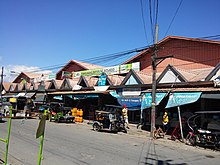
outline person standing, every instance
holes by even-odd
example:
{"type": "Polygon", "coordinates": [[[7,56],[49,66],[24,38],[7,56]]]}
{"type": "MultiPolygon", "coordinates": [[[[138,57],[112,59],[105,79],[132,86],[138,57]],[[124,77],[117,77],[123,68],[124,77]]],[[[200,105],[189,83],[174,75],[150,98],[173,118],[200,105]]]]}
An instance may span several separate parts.
{"type": "Polygon", "coordinates": [[[122,115],[125,121],[126,126],[129,130],[128,116],[128,110],[126,106],[126,104],[124,104],[122,111],[122,115]]]}
{"type": "Polygon", "coordinates": [[[166,134],[169,128],[169,123],[168,112],[166,109],[163,116],[162,124],[163,126],[163,130],[165,133],[166,134]]]}

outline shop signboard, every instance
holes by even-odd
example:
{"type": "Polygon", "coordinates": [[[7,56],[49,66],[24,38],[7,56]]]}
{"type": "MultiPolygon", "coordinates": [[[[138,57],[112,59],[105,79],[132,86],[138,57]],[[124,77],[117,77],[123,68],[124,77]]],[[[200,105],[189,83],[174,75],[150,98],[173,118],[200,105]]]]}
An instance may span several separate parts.
{"type": "Polygon", "coordinates": [[[119,65],[117,66],[107,67],[103,69],[104,70],[102,71],[108,75],[119,74],[119,67],[120,69],[119,65]]]}
{"type": "Polygon", "coordinates": [[[102,73],[99,78],[98,82],[98,86],[105,86],[106,84],[106,74],[104,73],[102,73]]]}
{"type": "Polygon", "coordinates": [[[81,76],[98,76],[102,74],[102,70],[104,70],[102,68],[98,68],[98,69],[87,70],[76,72],[74,72],[74,78],[79,78],[81,76]]]}
{"type": "MultiPolygon", "coordinates": [[[[145,93],[142,98],[141,110],[142,109],[148,108],[152,106],[152,93],[145,93]]],[[[165,97],[166,93],[156,93],[156,105],[157,105],[161,102],[164,97],[165,97]]]]}
{"type": "Polygon", "coordinates": [[[56,79],[56,74],[49,74],[48,78],[49,80],[56,79]]]}
{"type": "Polygon", "coordinates": [[[125,65],[120,65],[120,71],[121,75],[122,73],[126,73],[129,72],[130,69],[132,69],[132,64],[123,64],[125,65]]]}
{"type": "Polygon", "coordinates": [[[165,108],[168,108],[175,107],[187,104],[193,103],[197,101],[200,97],[202,93],[202,92],[178,92],[170,94],[168,102],[165,108]]]}
{"type": "Polygon", "coordinates": [[[9,102],[14,103],[18,102],[17,101],[17,98],[11,98],[10,97],[9,102]]]}
{"type": "Polygon", "coordinates": [[[63,71],[62,72],[62,78],[72,78],[72,73],[71,72],[63,71]]]}
{"type": "Polygon", "coordinates": [[[141,108],[141,98],[139,97],[120,97],[122,98],[118,98],[118,102],[121,106],[126,105],[129,110],[140,110],[141,108]]]}
{"type": "Polygon", "coordinates": [[[140,71],[140,62],[136,62],[134,63],[121,65],[109,67],[104,68],[100,68],[91,70],[87,70],[76,72],[74,72],[74,78],[79,78],[81,76],[100,76],[103,72],[107,74],[105,75],[111,75],[118,74],[127,73],[132,69],[136,71],[140,71]]]}

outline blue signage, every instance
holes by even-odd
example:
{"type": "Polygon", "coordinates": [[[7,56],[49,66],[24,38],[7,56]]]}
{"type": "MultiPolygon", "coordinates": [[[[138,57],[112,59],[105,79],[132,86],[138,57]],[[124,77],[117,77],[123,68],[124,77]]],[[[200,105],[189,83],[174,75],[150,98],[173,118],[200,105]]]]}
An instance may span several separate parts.
{"type": "Polygon", "coordinates": [[[105,73],[102,73],[99,78],[98,82],[98,86],[105,86],[106,84],[106,79],[107,77],[105,73]]]}
{"type": "Polygon", "coordinates": [[[122,106],[125,104],[129,111],[130,110],[140,110],[141,108],[141,98],[139,97],[133,97],[135,98],[131,97],[129,98],[123,97],[122,98],[118,98],[118,103],[122,106]]]}
{"type": "Polygon", "coordinates": [[[200,97],[202,93],[203,92],[182,92],[178,93],[172,93],[170,94],[168,102],[165,108],[169,108],[183,105],[193,103],[197,101],[200,97]]]}
{"type": "MultiPolygon", "coordinates": [[[[143,109],[148,108],[152,106],[152,95],[151,97],[152,93],[145,93],[142,97],[141,109],[143,109]]],[[[164,97],[165,97],[166,93],[156,93],[156,105],[158,105],[164,97]]]]}

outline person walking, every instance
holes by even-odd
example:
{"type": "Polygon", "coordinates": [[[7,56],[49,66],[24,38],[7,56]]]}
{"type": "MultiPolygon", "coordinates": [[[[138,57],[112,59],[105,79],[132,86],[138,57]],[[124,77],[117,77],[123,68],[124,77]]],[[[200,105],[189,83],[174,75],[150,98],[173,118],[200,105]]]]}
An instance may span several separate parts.
{"type": "Polygon", "coordinates": [[[129,129],[128,116],[128,110],[126,106],[126,104],[124,104],[122,111],[122,115],[124,120],[125,120],[126,127],[129,129]]]}

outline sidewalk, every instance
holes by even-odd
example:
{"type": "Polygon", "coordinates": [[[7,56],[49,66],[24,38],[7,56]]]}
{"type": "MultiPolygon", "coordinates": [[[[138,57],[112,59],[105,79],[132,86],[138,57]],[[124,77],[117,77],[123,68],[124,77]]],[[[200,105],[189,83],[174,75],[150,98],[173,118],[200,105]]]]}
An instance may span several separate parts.
{"type": "MultiPolygon", "coordinates": [[[[219,151],[214,150],[206,148],[195,146],[191,146],[187,145],[183,142],[177,139],[178,140],[170,140],[171,136],[172,135],[165,135],[165,137],[163,138],[153,139],[154,143],[162,145],[169,147],[173,147],[177,149],[188,150],[195,150],[195,151],[203,153],[203,152],[208,154],[212,154],[214,153],[219,154],[219,151]]],[[[153,138],[150,135],[150,131],[142,130],[140,126],[138,130],[137,128],[137,124],[129,124],[130,129],[127,130],[127,135],[134,136],[142,138],[146,138],[146,140],[149,140],[153,138]]],[[[92,128],[92,121],[84,120],[84,122],[79,124],[86,125],[92,128]]],[[[120,132],[119,133],[120,135],[120,132]]]]}

